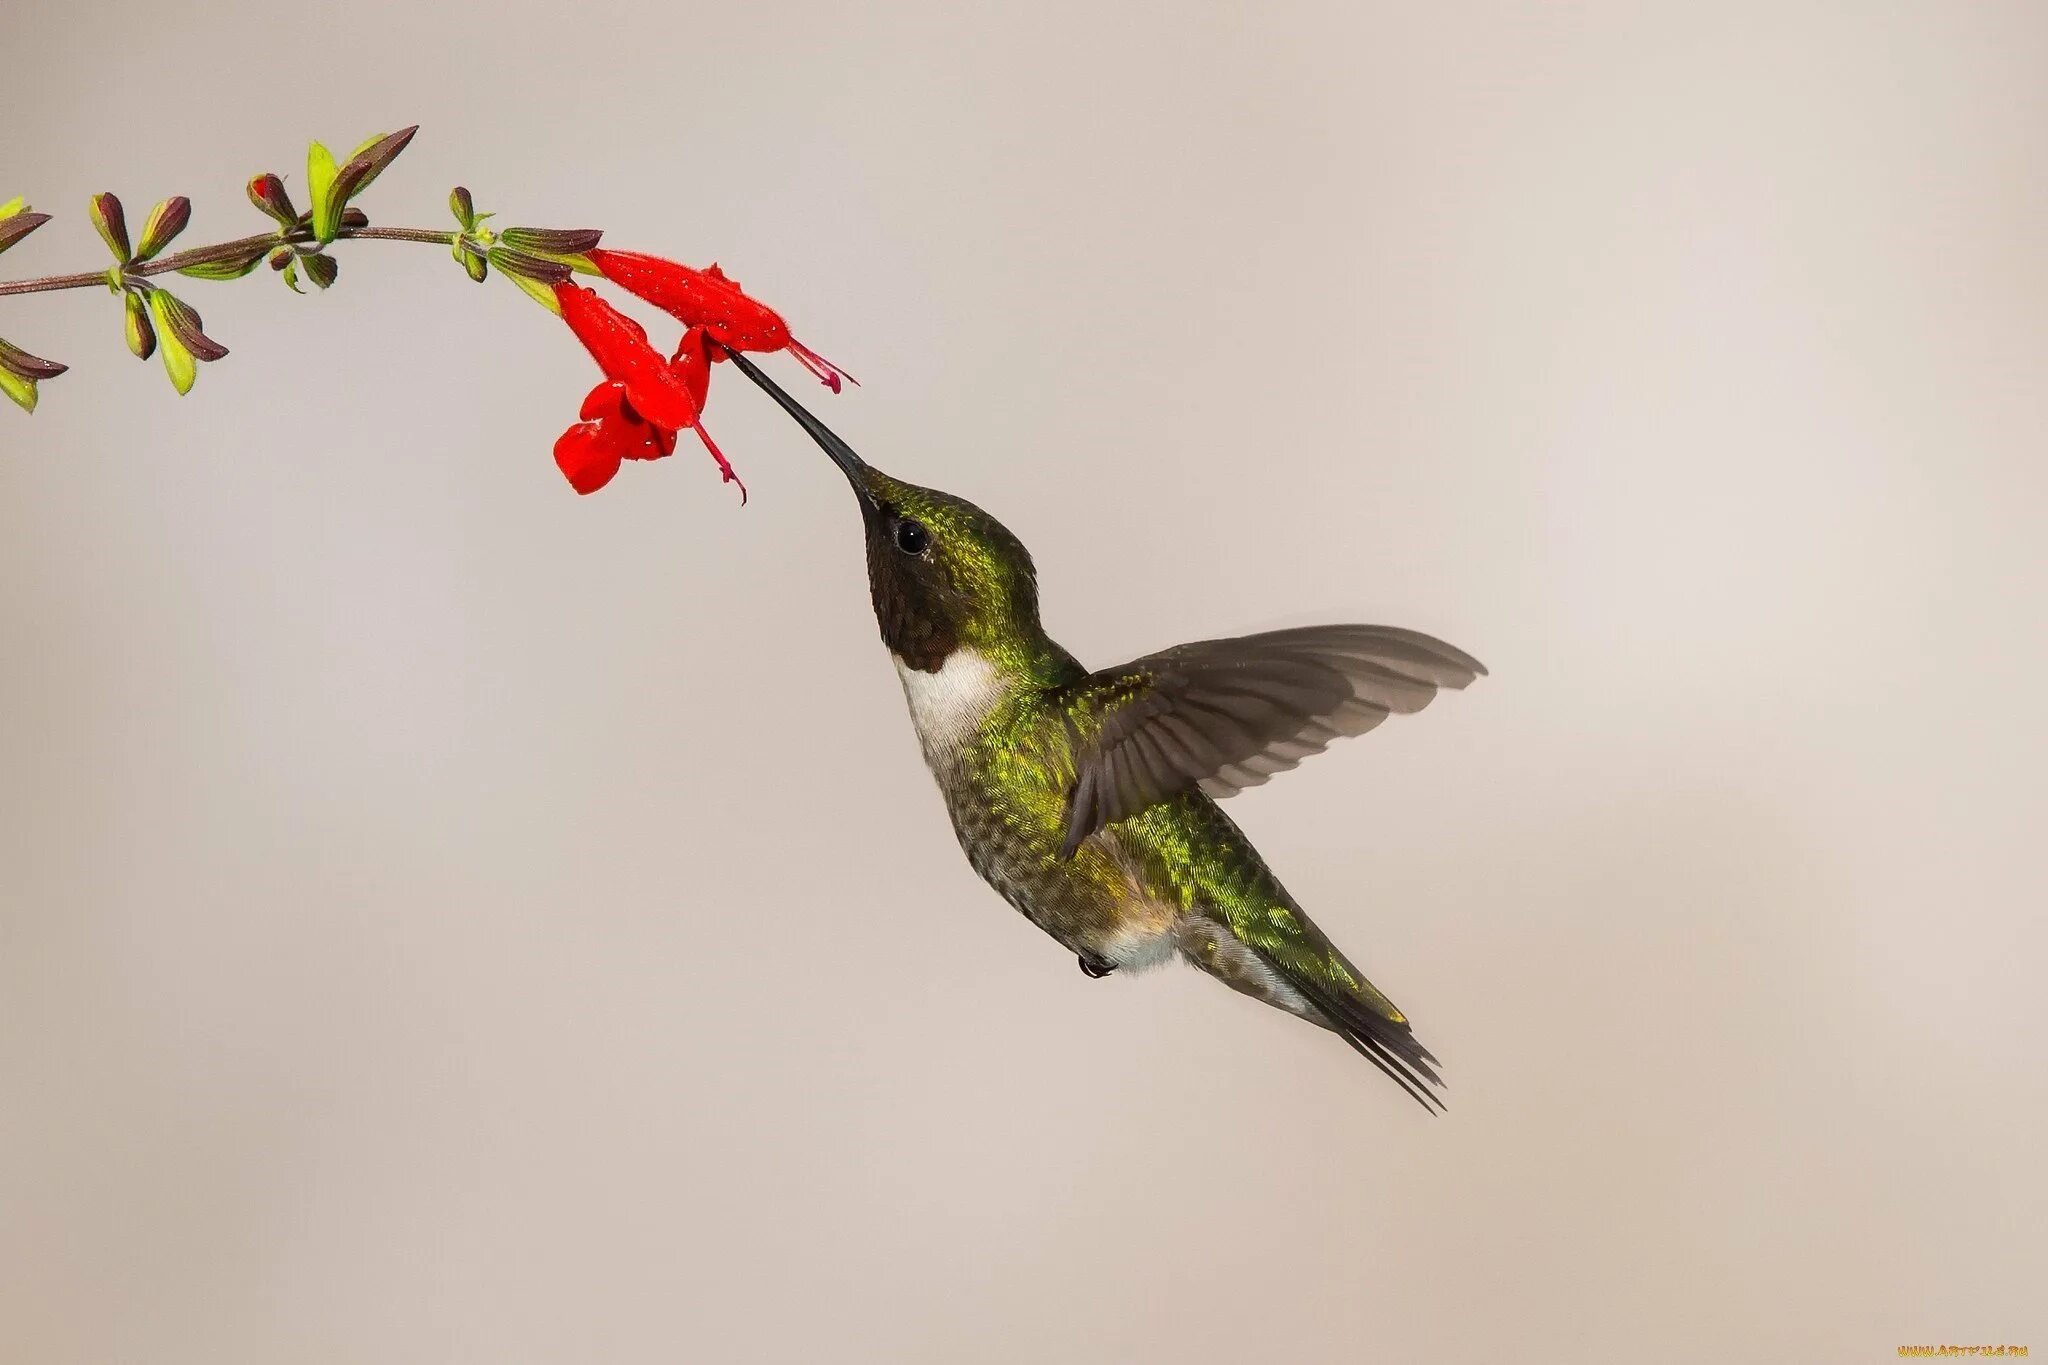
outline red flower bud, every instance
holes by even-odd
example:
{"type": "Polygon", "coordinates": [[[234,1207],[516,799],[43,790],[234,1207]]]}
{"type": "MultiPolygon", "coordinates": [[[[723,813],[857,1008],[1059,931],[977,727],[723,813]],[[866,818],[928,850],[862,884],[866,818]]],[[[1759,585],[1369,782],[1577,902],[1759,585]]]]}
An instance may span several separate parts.
{"type": "Polygon", "coordinates": [[[553,288],[564,319],[609,379],[621,384],[634,409],[650,423],[673,431],[696,424],[700,406],[685,385],[649,343],[642,328],[589,289],[564,281],[553,288]]]}
{"type": "Polygon", "coordinates": [[[252,178],[246,187],[248,196],[253,204],[281,225],[287,227],[295,226],[299,216],[280,178],[274,174],[265,173],[252,178]]]}

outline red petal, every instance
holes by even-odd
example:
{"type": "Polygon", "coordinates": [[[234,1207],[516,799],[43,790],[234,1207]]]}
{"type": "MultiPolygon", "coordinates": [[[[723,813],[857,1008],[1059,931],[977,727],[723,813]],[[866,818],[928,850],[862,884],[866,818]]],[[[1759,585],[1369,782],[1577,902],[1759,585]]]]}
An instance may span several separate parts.
{"type": "Polygon", "coordinates": [[[621,453],[624,459],[650,461],[668,457],[673,454],[677,439],[677,433],[649,425],[642,425],[631,440],[621,443],[621,453]]]}
{"type": "Polygon", "coordinates": [[[627,407],[624,385],[607,379],[592,389],[583,402],[579,411],[579,417],[586,421],[600,421],[617,418],[627,407]]]}
{"type": "Polygon", "coordinates": [[[615,442],[607,441],[597,424],[584,422],[569,427],[554,445],[554,458],[561,471],[579,494],[588,495],[605,486],[617,474],[622,456],[615,442]]]}
{"type": "Polygon", "coordinates": [[[592,390],[585,400],[579,414],[585,421],[597,425],[603,440],[618,450],[623,459],[652,460],[672,455],[676,442],[676,433],[647,422],[631,404],[622,385],[607,380],[592,390]]]}

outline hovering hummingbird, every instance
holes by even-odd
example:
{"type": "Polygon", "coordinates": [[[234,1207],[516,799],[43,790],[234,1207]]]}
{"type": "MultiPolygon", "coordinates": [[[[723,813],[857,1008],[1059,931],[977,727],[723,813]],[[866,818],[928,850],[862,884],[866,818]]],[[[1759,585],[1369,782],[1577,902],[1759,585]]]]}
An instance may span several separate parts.
{"type": "Polygon", "coordinates": [[[1442,1103],[1426,1086],[1443,1084],[1406,1018],[1311,921],[1218,801],[1396,713],[1420,711],[1441,688],[1463,688],[1487,670],[1470,655],[1420,632],[1365,624],[1307,627],[1181,645],[1110,669],[1090,673],[1040,627],[1033,561],[1024,545],[994,518],[962,498],[895,479],[874,468],[741,354],[729,358],[798,422],[847,476],[861,508],[873,610],[899,674],[921,747],[971,867],[1014,907],[1072,954],[1090,978],[1151,967],[1177,955],[1236,990],[1335,1032],[1427,1108],[1442,1103]]]}

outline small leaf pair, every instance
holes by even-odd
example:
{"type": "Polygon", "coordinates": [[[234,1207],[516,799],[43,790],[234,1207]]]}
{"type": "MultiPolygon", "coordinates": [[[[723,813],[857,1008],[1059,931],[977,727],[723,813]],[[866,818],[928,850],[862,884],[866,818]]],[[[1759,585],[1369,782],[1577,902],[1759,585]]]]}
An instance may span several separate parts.
{"type": "Polygon", "coordinates": [[[186,196],[175,196],[156,205],[145,222],[139,241],[132,247],[121,200],[112,193],[101,193],[92,199],[89,206],[90,219],[120,266],[126,266],[152,259],[183,231],[190,221],[192,205],[186,196]]]}
{"type": "Polygon", "coordinates": [[[272,270],[280,274],[284,283],[295,293],[304,293],[299,284],[300,269],[302,265],[306,276],[318,289],[327,290],[337,281],[339,270],[339,262],[312,246],[279,246],[269,250],[268,262],[272,270]]]}
{"type": "Polygon", "coordinates": [[[470,190],[457,185],[450,193],[448,203],[459,229],[450,243],[451,256],[463,269],[472,282],[482,283],[489,277],[488,250],[495,235],[482,224],[494,214],[477,212],[470,190]]]}
{"type": "Polygon", "coordinates": [[[489,213],[477,213],[471,192],[466,187],[458,186],[451,191],[449,198],[449,207],[463,234],[476,233],[484,221],[496,215],[489,213]]]}
{"type": "Polygon", "coordinates": [[[166,372],[178,394],[188,394],[196,381],[197,363],[219,360],[230,352],[205,334],[199,313],[165,289],[138,283],[124,294],[125,339],[131,352],[144,361],[160,351],[166,372]]]}
{"type": "Polygon", "coordinates": [[[339,164],[322,143],[312,142],[308,155],[308,188],[313,201],[309,221],[316,239],[323,244],[332,243],[344,225],[343,216],[350,201],[368,187],[408,145],[417,131],[416,126],[369,140],[357,148],[346,163],[339,164]]]}

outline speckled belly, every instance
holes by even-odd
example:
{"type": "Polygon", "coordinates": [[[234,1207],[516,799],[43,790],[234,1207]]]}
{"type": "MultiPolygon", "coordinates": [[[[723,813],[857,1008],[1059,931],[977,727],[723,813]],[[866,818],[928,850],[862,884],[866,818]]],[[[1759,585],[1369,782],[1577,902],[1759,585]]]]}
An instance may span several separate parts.
{"type": "Polygon", "coordinates": [[[1060,832],[1055,824],[1026,828],[977,793],[955,773],[935,769],[958,840],[972,868],[1014,908],[1071,951],[1134,969],[1162,960],[1174,950],[1172,935],[1179,909],[1148,890],[1139,860],[1113,832],[1092,839],[1069,861],[1055,858],[1060,832]]]}

